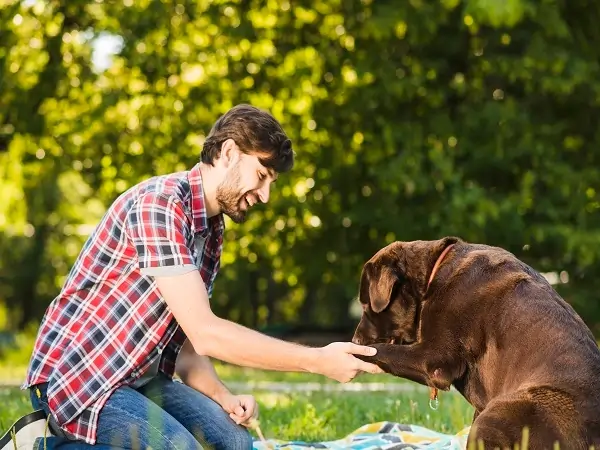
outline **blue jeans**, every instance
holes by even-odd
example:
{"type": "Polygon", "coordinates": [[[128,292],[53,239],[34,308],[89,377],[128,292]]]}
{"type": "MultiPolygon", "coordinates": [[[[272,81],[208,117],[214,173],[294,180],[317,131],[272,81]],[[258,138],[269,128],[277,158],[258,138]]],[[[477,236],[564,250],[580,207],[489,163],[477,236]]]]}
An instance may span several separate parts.
{"type": "MultiPolygon", "coordinates": [[[[80,450],[135,449],[145,450],[178,449],[184,450],[209,448],[239,450],[249,450],[253,448],[253,440],[249,432],[245,427],[236,424],[218,404],[201,393],[180,382],[169,380],[165,375],[160,375],[141,388],[121,387],[112,394],[99,415],[96,444],[92,445],[64,437],[53,436],[46,439],[46,449],[80,450]]],[[[49,414],[46,392],[46,384],[40,386],[41,399],[35,393],[35,389],[31,389],[31,401],[34,409],[43,409],[49,414]]],[[[38,440],[38,449],[44,449],[43,438],[38,440]]]]}

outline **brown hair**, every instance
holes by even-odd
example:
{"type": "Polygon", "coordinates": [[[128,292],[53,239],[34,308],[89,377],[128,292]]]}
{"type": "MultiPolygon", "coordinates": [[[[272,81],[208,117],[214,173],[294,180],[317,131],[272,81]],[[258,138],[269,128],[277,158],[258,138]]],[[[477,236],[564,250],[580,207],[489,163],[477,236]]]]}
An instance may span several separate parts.
{"type": "Polygon", "coordinates": [[[280,123],[268,112],[247,104],[240,104],[230,109],[216,121],[204,143],[200,158],[203,163],[212,165],[214,160],[220,155],[223,142],[229,139],[233,139],[242,152],[259,156],[261,164],[279,173],[286,172],[292,169],[294,162],[294,154],[291,141],[285,133],[280,123]]]}

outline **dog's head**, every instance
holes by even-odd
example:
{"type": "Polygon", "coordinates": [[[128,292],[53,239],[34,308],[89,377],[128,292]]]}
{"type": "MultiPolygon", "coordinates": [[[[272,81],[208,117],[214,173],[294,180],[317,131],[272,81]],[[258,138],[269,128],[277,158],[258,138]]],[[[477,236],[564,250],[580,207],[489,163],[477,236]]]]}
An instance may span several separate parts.
{"type": "Polygon", "coordinates": [[[359,299],[363,309],[362,317],[355,331],[352,341],[357,344],[368,345],[379,343],[387,343],[408,344],[416,341],[422,301],[428,286],[428,281],[436,262],[447,247],[462,240],[455,237],[447,237],[439,240],[426,241],[395,242],[381,249],[363,265],[359,289],[359,299]]]}

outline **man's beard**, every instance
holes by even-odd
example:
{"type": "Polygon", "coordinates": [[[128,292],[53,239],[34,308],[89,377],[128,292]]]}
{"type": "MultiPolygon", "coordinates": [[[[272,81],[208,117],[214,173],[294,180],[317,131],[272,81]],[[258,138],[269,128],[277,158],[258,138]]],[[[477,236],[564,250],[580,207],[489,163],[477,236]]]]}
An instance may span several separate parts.
{"type": "Polygon", "coordinates": [[[241,177],[238,162],[227,174],[224,180],[218,185],[216,192],[216,198],[222,213],[226,214],[228,216],[236,223],[243,223],[246,219],[247,210],[242,210],[240,207],[241,201],[243,196],[239,189],[241,177]]]}

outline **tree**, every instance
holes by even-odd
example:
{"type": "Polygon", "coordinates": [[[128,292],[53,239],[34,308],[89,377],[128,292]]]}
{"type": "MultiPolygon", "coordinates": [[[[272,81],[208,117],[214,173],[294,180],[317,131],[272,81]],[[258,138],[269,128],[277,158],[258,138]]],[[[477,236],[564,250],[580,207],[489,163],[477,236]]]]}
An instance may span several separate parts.
{"type": "Polygon", "coordinates": [[[119,4],[78,1],[64,7],[59,1],[31,7],[15,2],[2,12],[2,48],[3,78],[1,122],[7,178],[0,185],[5,197],[3,230],[12,229],[1,238],[0,297],[26,320],[36,320],[57,290],[86,234],[112,200],[132,184],[150,175],[184,169],[197,162],[204,138],[216,118],[236,103],[247,102],[271,110],[292,137],[299,158],[294,172],[280,178],[269,206],[257,207],[245,225],[227,224],[226,246],[213,300],[216,313],[255,326],[289,323],[353,325],[348,309],[357,291],[361,266],[379,247],[394,240],[431,239],[449,235],[505,247],[542,272],[568,272],[569,284],[558,286],[592,326],[600,322],[600,312],[592,295],[599,283],[589,275],[599,268],[600,225],[598,128],[591,118],[598,114],[598,59],[579,46],[569,25],[584,13],[550,0],[544,2],[476,0],[408,3],[337,0],[306,2],[252,2],[131,1],[119,4]],[[119,35],[123,44],[108,71],[97,71],[92,64],[92,40],[101,34],[119,35]],[[29,54],[33,36],[44,49],[29,54]],[[29,69],[10,71],[15,62],[29,69]]]}

